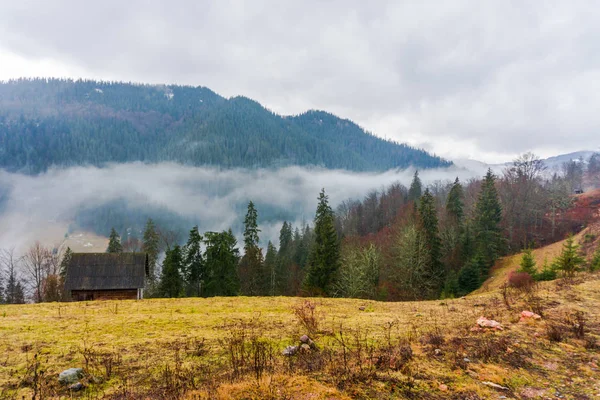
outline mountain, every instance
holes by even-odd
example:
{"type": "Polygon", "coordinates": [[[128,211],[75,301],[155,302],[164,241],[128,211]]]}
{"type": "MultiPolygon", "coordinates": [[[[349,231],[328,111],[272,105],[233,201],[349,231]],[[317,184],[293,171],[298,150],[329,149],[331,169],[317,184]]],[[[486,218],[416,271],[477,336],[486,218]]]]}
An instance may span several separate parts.
{"type": "MultiPolygon", "coordinates": [[[[599,151],[585,150],[553,156],[543,159],[542,160],[547,169],[548,173],[559,172],[565,162],[582,160],[585,164],[593,154],[597,153],[599,151]]],[[[452,161],[457,167],[472,171],[478,172],[484,174],[487,169],[491,168],[494,172],[499,174],[504,169],[513,165],[513,162],[508,162],[496,164],[488,164],[481,161],[470,159],[457,159],[452,161]]]]}
{"type": "Polygon", "coordinates": [[[452,163],[422,150],[376,137],[352,122],[322,111],[310,111],[297,116],[279,116],[246,97],[223,98],[206,87],[151,85],[86,80],[36,79],[22,79],[0,83],[0,168],[32,174],[42,172],[52,166],[95,165],[136,161],[151,162],[169,161],[190,165],[212,165],[225,168],[242,167],[250,168],[295,165],[311,165],[356,171],[379,171],[412,166],[420,168],[446,167],[452,163]]]}

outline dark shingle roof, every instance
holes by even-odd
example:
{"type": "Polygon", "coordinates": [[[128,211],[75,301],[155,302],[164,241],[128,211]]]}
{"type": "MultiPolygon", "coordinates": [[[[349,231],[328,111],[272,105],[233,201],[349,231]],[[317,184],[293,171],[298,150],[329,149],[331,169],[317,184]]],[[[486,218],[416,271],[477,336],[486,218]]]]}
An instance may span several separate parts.
{"type": "Polygon", "coordinates": [[[65,286],[65,290],[99,290],[143,288],[145,279],[148,269],[148,262],[146,253],[73,253],[66,275],[65,286]]]}

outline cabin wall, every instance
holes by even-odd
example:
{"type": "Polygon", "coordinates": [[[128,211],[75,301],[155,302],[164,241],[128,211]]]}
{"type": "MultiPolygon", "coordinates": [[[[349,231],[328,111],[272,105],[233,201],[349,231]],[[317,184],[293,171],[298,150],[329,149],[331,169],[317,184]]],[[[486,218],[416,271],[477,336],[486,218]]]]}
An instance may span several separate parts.
{"type": "Polygon", "coordinates": [[[134,300],[138,299],[138,289],[123,289],[119,290],[71,290],[71,297],[73,301],[101,300],[125,300],[129,299],[134,300]]]}

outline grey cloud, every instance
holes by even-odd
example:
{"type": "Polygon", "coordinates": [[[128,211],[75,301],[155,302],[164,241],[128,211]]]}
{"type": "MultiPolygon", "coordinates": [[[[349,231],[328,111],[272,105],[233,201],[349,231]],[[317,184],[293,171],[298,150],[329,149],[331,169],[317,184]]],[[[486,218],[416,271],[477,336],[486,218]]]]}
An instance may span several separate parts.
{"type": "MultiPolygon", "coordinates": [[[[16,247],[21,248],[38,239],[45,239],[52,245],[61,239],[68,224],[82,206],[92,208],[123,197],[132,208],[150,204],[164,207],[181,215],[199,221],[201,231],[229,229],[240,217],[240,211],[250,199],[258,204],[280,207],[295,216],[296,224],[304,220],[309,222],[313,219],[319,191],[324,187],[334,206],[349,198],[362,198],[369,190],[382,188],[398,180],[408,186],[412,178],[413,170],[393,171],[377,174],[293,167],[276,170],[221,170],[210,168],[186,167],[169,163],[149,165],[138,163],[112,165],[105,168],[83,167],[50,170],[45,174],[30,176],[0,172],[0,185],[6,197],[0,217],[0,248],[16,247]]],[[[473,176],[473,172],[454,170],[425,170],[419,173],[425,183],[441,180],[452,180],[456,176],[466,179],[473,176]]],[[[261,226],[263,245],[269,240],[276,242],[282,221],[272,221],[261,226]]]]}
{"type": "Polygon", "coordinates": [[[25,0],[0,3],[0,50],[10,51],[32,60],[54,58],[89,71],[90,76],[157,83],[181,83],[207,86],[227,96],[242,94],[256,99],[280,113],[296,113],[308,108],[320,108],[351,118],[379,135],[423,145],[443,155],[462,155],[461,141],[470,141],[484,158],[490,154],[511,156],[531,149],[544,155],[564,151],[598,147],[596,132],[600,126],[600,116],[596,111],[600,102],[600,55],[596,50],[600,9],[594,1],[559,2],[403,1],[217,1],[93,1],[58,0],[51,2],[25,0]]]}

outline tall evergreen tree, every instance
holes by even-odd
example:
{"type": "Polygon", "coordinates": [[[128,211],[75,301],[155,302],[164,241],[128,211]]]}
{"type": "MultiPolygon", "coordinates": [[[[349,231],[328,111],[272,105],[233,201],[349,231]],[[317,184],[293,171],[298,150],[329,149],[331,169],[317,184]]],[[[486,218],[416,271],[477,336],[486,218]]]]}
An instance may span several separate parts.
{"type": "MultiPolygon", "coordinates": [[[[290,282],[292,265],[293,261],[294,241],[292,231],[292,225],[285,221],[284,220],[279,236],[279,242],[280,244],[276,259],[275,284],[276,288],[275,292],[278,294],[287,294],[290,282]]],[[[266,260],[268,257],[265,257],[265,262],[266,260]]]]}
{"type": "Polygon", "coordinates": [[[205,267],[201,246],[203,239],[199,232],[197,225],[190,231],[188,241],[183,250],[184,256],[184,276],[187,286],[187,291],[188,295],[197,296],[202,296],[202,290],[203,280],[206,278],[205,267]]]}
{"type": "Polygon", "coordinates": [[[277,250],[271,241],[269,241],[267,247],[267,251],[265,256],[264,265],[264,269],[267,274],[268,280],[268,287],[267,294],[271,296],[278,294],[277,275],[277,250]]]}
{"type": "Polygon", "coordinates": [[[458,277],[458,282],[462,295],[467,294],[479,288],[484,278],[482,271],[487,272],[487,266],[483,257],[479,254],[478,254],[470,260],[460,271],[458,277]]]}
{"type": "Polygon", "coordinates": [[[500,224],[502,217],[502,211],[495,184],[495,176],[489,168],[488,171],[482,183],[481,190],[479,194],[475,208],[475,233],[476,251],[483,259],[487,269],[482,273],[486,276],[489,269],[500,256],[504,249],[504,244],[505,240],[502,234],[500,224]]]}
{"type": "Polygon", "coordinates": [[[446,211],[448,218],[454,221],[459,225],[464,214],[463,195],[464,197],[463,189],[458,177],[457,177],[448,194],[446,205],[446,211]]]}
{"type": "Polygon", "coordinates": [[[246,295],[264,295],[267,291],[269,276],[264,272],[262,249],[259,248],[259,238],[258,234],[260,231],[257,225],[257,220],[258,216],[257,211],[252,201],[249,201],[247,212],[244,222],[244,255],[241,260],[240,265],[240,273],[242,293],[246,295]]]}
{"type": "Polygon", "coordinates": [[[109,253],[121,253],[123,250],[120,237],[114,228],[112,228],[111,231],[109,238],[109,243],[106,252],[109,253]]]}
{"type": "Polygon", "coordinates": [[[315,237],[308,264],[308,270],[305,279],[304,286],[309,292],[329,295],[333,294],[333,290],[334,278],[338,270],[340,262],[340,258],[339,243],[335,227],[334,214],[328,202],[328,196],[325,195],[325,191],[323,188],[318,199],[319,201],[316,213],[315,220],[314,235],[315,237]]]}
{"type": "Polygon", "coordinates": [[[423,234],[429,257],[427,272],[427,278],[432,281],[434,289],[433,297],[437,297],[445,278],[445,272],[444,267],[441,261],[441,243],[439,233],[437,213],[435,205],[435,200],[430,191],[426,189],[424,195],[420,198],[418,209],[421,228],[423,234]]]}
{"type": "Polygon", "coordinates": [[[150,282],[155,282],[156,278],[156,273],[159,251],[159,236],[156,229],[154,222],[151,218],[148,218],[144,231],[143,237],[142,252],[147,253],[149,268],[150,272],[149,277],[150,282]]]}
{"type": "Polygon", "coordinates": [[[7,304],[23,304],[25,301],[24,289],[22,283],[17,278],[13,269],[9,273],[5,291],[5,300],[7,304]]]}
{"type": "Polygon", "coordinates": [[[183,293],[183,280],[181,276],[182,256],[181,247],[178,245],[167,251],[163,263],[162,273],[159,287],[161,294],[165,297],[180,297],[183,293]]]}
{"type": "Polygon", "coordinates": [[[231,230],[220,232],[206,232],[204,236],[204,242],[206,246],[205,255],[205,263],[208,276],[205,294],[208,296],[234,296],[239,294],[240,288],[240,281],[237,270],[239,254],[237,247],[236,249],[237,242],[231,230]]]}
{"type": "Polygon", "coordinates": [[[419,177],[418,170],[416,170],[413,177],[408,193],[408,200],[411,201],[415,201],[419,200],[422,195],[422,183],[419,177]]]}
{"type": "Polygon", "coordinates": [[[5,289],[4,289],[2,277],[0,275],[0,304],[4,304],[6,303],[5,296],[5,289]]]}
{"type": "Polygon", "coordinates": [[[68,271],[68,267],[72,257],[73,253],[69,246],[67,247],[61,261],[59,270],[59,274],[62,281],[64,282],[66,275],[68,271]]]}

